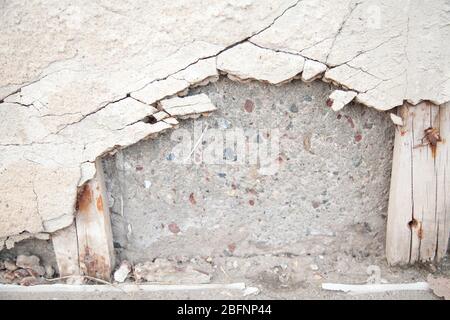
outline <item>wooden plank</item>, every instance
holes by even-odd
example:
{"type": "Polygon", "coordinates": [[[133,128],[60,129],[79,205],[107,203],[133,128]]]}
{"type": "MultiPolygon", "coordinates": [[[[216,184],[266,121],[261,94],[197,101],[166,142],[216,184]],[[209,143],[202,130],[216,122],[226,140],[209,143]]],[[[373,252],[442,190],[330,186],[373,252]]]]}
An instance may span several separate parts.
{"type": "Polygon", "coordinates": [[[387,228],[386,247],[387,260],[391,264],[401,264],[439,260],[445,253],[448,240],[448,204],[450,195],[446,194],[449,184],[446,169],[450,164],[448,154],[448,144],[444,141],[450,141],[450,122],[449,112],[445,106],[439,107],[427,102],[423,102],[414,107],[406,104],[398,109],[398,115],[402,117],[404,126],[397,128],[395,139],[387,228]],[[426,128],[436,128],[443,140],[434,147],[430,144],[424,146],[423,143],[429,143],[428,139],[424,139],[426,128]]]}
{"type": "Polygon", "coordinates": [[[386,242],[386,253],[387,259],[390,264],[399,264],[409,262],[410,257],[411,239],[411,231],[408,224],[412,216],[412,181],[411,166],[412,160],[413,138],[411,134],[412,128],[412,117],[409,116],[409,109],[407,104],[398,108],[397,115],[402,117],[404,126],[397,128],[395,135],[393,158],[389,199],[386,242]]]}
{"type": "Polygon", "coordinates": [[[52,234],[52,241],[60,276],[62,277],[67,276],[80,274],[79,263],[79,258],[77,238],[76,227],[74,222],[73,224],[65,229],[59,230],[52,234]]]}
{"type": "Polygon", "coordinates": [[[439,170],[437,173],[437,197],[436,220],[438,221],[437,228],[437,242],[436,257],[439,262],[446,254],[447,252],[450,230],[450,144],[450,103],[447,104],[440,107],[439,117],[440,123],[440,131],[443,142],[442,144],[438,144],[436,152],[436,165],[439,170]]]}
{"type": "Polygon", "coordinates": [[[78,242],[80,267],[82,274],[109,281],[114,265],[114,260],[112,234],[109,208],[107,202],[106,191],[101,160],[97,160],[96,165],[96,174],[95,178],[85,184],[79,196],[78,203],[78,211],[76,217],[76,223],[78,242]]]}
{"type": "Polygon", "coordinates": [[[413,111],[413,128],[412,133],[415,146],[413,150],[412,169],[413,209],[411,223],[412,237],[410,262],[434,260],[436,242],[436,223],[435,219],[436,199],[436,179],[435,152],[431,146],[420,146],[428,140],[422,140],[425,134],[425,130],[431,127],[439,129],[439,107],[426,102],[424,102],[411,108],[413,111]]]}

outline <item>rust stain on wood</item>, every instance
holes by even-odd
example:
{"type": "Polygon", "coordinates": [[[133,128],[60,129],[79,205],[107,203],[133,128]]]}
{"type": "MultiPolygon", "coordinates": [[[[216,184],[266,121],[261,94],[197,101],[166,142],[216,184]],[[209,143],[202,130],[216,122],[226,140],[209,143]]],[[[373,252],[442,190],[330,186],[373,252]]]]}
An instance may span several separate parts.
{"type": "Polygon", "coordinates": [[[83,273],[89,276],[98,278],[103,279],[107,279],[111,276],[109,274],[110,272],[109,267],[106,263],[106,260],[103,256],[95,254],[95,253],[89,246],[85,245],[83,250],[80,254],[80,258],[81,266],[83,273]]]}
{"type": "Polygon", "coordinates": [[[423,239],[424,232],[423,230],[422,223],[420,223],[420,226],[418,231],[418,235],[419,239],[423,239]]]}
{"type": "Polygon", "coordinates": [[[103,213],[103,203],[102,196],[99,196],[96,201],[97,210],[101,213],[103,213]]]}
{"type": "Polygon", "coordinates": [[[87,184],[86,184],[81,192],[78,197],[77,204],[77,209],[81,212],[87,212],[92,201],[92,191],[89,185],[87,184]]]}

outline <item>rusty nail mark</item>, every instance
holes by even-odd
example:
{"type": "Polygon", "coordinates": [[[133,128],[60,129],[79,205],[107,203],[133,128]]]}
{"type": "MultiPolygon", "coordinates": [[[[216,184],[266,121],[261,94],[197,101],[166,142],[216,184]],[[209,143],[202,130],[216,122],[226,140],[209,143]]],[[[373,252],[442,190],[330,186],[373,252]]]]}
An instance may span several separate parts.
{"type": "Polygon", "coordinates": [[[417,227],[419,223],[418,220],[417,221],[414,217],[412,220],[408,222],[408,226],[410,229],[415,228],[417,227]]]}

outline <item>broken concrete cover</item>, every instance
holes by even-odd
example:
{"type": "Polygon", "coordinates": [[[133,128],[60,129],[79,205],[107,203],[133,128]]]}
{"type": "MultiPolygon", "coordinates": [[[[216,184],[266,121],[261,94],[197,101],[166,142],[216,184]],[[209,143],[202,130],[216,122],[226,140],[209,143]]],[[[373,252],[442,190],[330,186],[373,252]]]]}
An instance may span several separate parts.
{"type": "MultiPolygon", "coordinates": [[[[347,0],[340,1],[296,0],[259,1],[253,0],[223,0],[211,2],[206,8],[201,0],[149,4],[144,1],[125,1],[115,4],[103,0],[78,2],[33,0],[24,4],[13,1],[1,1],[0,38],[0,117],[3,121],[0,131],[0,238],[56,231],[72,223],[78,187],[95,175],[94,160],[105,153],[129,145],[175,125],[176,121],[161,110],[157,113],[156,106],[170,105],[174,94],[186,94],[189,88],[217,79],[219,71],[236,80],[254,79],[279,84],[297,77],[305,69],[304,80],[309,81],[324,74],[323,80],[355,92],[357,101],[380,110],[389,110],[407,100],[415,104],[424,99],[440,105],[450,100],[450,60],[448,56],[450,39],[450,4],[444,0],[431,1],[347,0]],[[150,115],[158,115],[156,124],[143,120],[150,115]]],[[[202,96],[200,107],[212,108],[202,96]]],[[[173,115],[186,113],[186,108],[180,108],[173,115]]],[[[189,112],[204,112],[193,107],[189,112]]]]}

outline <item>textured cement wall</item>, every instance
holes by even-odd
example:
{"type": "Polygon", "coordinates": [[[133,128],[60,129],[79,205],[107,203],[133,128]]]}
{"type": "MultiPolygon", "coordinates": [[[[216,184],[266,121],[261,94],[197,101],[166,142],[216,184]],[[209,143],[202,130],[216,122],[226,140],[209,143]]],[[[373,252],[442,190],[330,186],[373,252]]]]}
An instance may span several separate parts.
{"type": "MultiPolygon", "coordinates": [[[[192,257],[245,256],[284,253],[295,255],[344,252],[354,257],[383,256],[383,247],[394,130],[394,126],[386,113],[356,105],[351,105],[336,113],[326,106],[326,100],[331,91],[329,86],[320,82],[308,84],[296,81],[279,87],[255,82],[241,84],[223,78],[217,82],[195,89],[191,93],[205,92],[219,109],[209,117],[182,121],[179,130],[165,132],[154,140],[144,141],[123,150],[105,160],[107,183],[112,207],[114,240],[121,257],[135,262],[161,257],[192,257]],[[183,164],[178,161],[176,147],[180,145],[180,134],[188,132],[194,146],[206,124],[208,129],[193,155],[194,159],[214,141],[207,135],[217,129],[228,131],[241,127],[249,136],[255,129],[279,129],[279,150],[273,159],[278,166],[240,164],[232,160],[239,158],[235,149],[223,145],[225,164],[183,164]],[[194,130],[199,124],[203,125],[193,138],[194,130]]],[[[263,133],[249,137],[250,142],[262,144],[272,138],[263,133]]]]}

